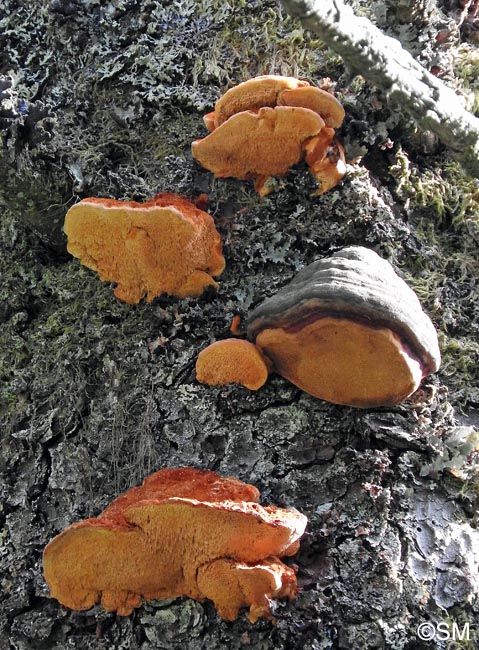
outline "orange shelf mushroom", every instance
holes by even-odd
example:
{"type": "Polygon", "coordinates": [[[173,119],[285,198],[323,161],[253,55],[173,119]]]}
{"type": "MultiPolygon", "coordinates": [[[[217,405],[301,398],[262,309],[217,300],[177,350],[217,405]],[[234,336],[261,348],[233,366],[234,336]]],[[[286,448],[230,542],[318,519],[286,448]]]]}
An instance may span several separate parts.
{"type": "Polygon", "coordinates": [[[327,126],[339,128],[344,120],[345,112],[339,101],[330,93],[317,87],[311,86],[308,81],[277,75],[262,75],[241,83],[227,91],[218,101],[215,106],[214,117],[214,128],[218,127],[233,115],[243,111],[258,109],[262,107],[291,106],[306,108],[314,111],[323,118],[327,126]]]}
{"type": "Polygon", "coordinates": [[[268,191],[268,177],[273,176],[282,176],[305,156],[312,173],[321,184],[318,194],[323,193],[334,186],[344,176],[346,169],[343,147],[334,139],[335,129],[342,125],[344,110],[339,102],[327,91],[311,86],[308,82],[289,77],[271,75],[257,77],[242,83],[227,91],[216,103],[215,110],[204,116],[205,125],[211,134],[192,143],[192,153],[199,163],[219,177],[254,178],[257,191],[264,196],[268,191]]]}
{"type": "Polygon", "coordinates": [[[303,155],[303,143],[313,137],[319,134],[324,125],[323,119],[311,110],[294,107],[264,107],[254,111],[245,111],[236,114],[214,130],[204,139],[195,141],[192,146],[193,156],[205,167],[211,171],[218,177],[232,176],[241,179],[246,179],[252,175],[263,176],[280,176],[285,174],[291,166],[299,162],[303,155]]]}
{"type": "Polygon", "coordinates": [[[440,356],[437,334],[431,320],[423,311],[416,295],[395,272],[391,265],[371,250],[358,246],[351,246],[337,252],[329,258],[315,262],[304,268],[290,283],[255,309],[248,319],[247,334],[250,341],[237,341],[236,345],[227,340],[214,344],[198,355],[198,380],[216,384],[234,381],[248,385],[237,378],[249,373],[256,350],[268,370],[278,373],[309,394],[334,403],[365,408],[399,404],[418,388],[422,379],[439,368],[440,356]]]}
{"type": "Polygon", "coordinates": [[[136,304],[145,296],[148,303],[164,292],[178,297],[199,296],[207,286],[218,286],[212,277],[221,274],[225,266],[221,240],[211,216],[186,199],[174,194],[163,193],[144,203],[97,198],[84,199],[70,209],[66,215],[64,229],[68,239],[67,250],[84,265],[99,273],[101,279],[116,282],[115,294],[119,299],[131,304],[136,304]]]}
{"type": "Polygon", "coordinates": [[[269,370],[269,362],[254,344],[244,340],[231,338],[215,342],[203,350],[198,356],[196,364],[196,375],[199,382],[211,385],[223,385],[231,383],[238,383],[251,390],[257,390],[262,387],[268,378],[269,370]]]}
{"type": "Polygon", "coordinates": [[[260,617],[271,618],[271,598],[294,598],[297,591],[295,572],[278,559],[296,553],[307,522],[306,517],[293,509],[288,510],[272,506],[264,507],[256,503],[260,494],[255,487],[234,479],[221,477],[213,472],[187,468],[161,470],[146,479],[142,485],[127,492],[114,501],[100,516],[72,524],[48,544],[43,555],[44,574],[52,596],[68,607],[79,610],[88,609],[99,601],[105,609],[127,616],[145,600],[186,596],[201,601],[207,598],[213,601],[221,618],[234,621],[241,607],[249,607],[249,620],[254,623],[260,617]]]}
{"type": "Polygon", "coordinates": [[[351,246],[339,251],[329,258],[315,262],[302,270],[291,283],[256,308],[249,318],[247,334],[271,361],[274,370],[308,393],[331,402],[360,407],[386,406],[400,403],[415,391],[424,377],[439,368],[440,356],[437,334],[430,319],[423,311],[417,297],[386,260],[381,259],[374,251],[358,246],[351,246]]]}

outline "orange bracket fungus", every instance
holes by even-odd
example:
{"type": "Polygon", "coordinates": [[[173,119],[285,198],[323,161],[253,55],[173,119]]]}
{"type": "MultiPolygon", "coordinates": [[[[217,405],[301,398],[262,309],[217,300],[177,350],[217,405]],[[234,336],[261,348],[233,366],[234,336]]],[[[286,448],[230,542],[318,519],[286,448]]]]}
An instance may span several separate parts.
{"type": "Polygon", "coordinates": [[[270,75],[257,77],[242,83],[227,91],[216,103],[215,110],[204,117],[205,125],[210,132],[205,138],[192,142],[192,154],[203,166],[211,171],[218,177],[254,178],[256,188],[261,195],[267,194],[267,181],[270,176],[282,176],[306,155],[306,161],[312,173],[322,185],[317,193],[322,193],[333,187],[344,176],[346,169],[343,147],[334,139],[335,129],[341,126],[344,116],[344,109],[331,93],[294,78],[270,75]]]}
{"type": "Polygon", "coordinates": [[[115,294],[119,299],[131,304],[137,304],[145,295],[148,302],[163,293],[180,297],[199,296],[207,286],[217,286],[212,276],[219,276],[225,267],[220,236],[211,216],[180,196],[163,193],[144,203],[97,198],[84,199],[70,209],[66,216],[64,230],[67,236],[69,253],[80,259],[82,264],[98,272],[101,279],[116,282],[115,294]]]}
{"type": "Polygon", "coordinates": [[[249,620],[254,623],[260,617],[271,618],[271,598],[294,598],[298,589],[294,570],[280,562],[279,558],[296,553],[307,522],[306,517],[293,509],[283,509],[273,506],[264,507],[258,504],[259,493],[256,488],[235,479],[221,477],[212,472],[188,468],[160,470],[146,479],[141,486],[132,489],[118,498],[98,516],[72,524],[47,545],[43,558],[44,573],[52,596],[68,607],[78,610],[88,609],[99,601],[105,609],[127,616],[145,600],[186,596],[201,601],[207,598],[213,601],[221,618],[234,621],[241,607],[249,607],[249,620]]]}
{"type": "Polygon", "coordinates": [[[327,125],[336,128],[340,127],[344,118],[344,109],[332,94],[324,90],[311,86],[307,81],[294,78],[275,75],[262,75],[246,81],[228,90],[216,103],[214,114],[214,123],[215,129],[233,115],[242,111],[258,109],[262,107],[287,106],[294,106],[310,109],[322,116],[327,125]]]}
{"type": "Polygon", "coordinates": [[[266,382],[269,372],[269,362],[254,344],[244,340],[232,338],[215,342],[202,351],[198,356],[196,364],[196,375],[199,382],[214,385],[222,385],[232,383],[237,383],[252,390],[258,390],[266,382]]]}
{"type": "Polygon", "coordinates": [[[328,259],[317,261],[303,269],[290,284],[255,309],[248,321],[248,336],[271,362],[274,370],[310,394],[334,403],[363,407],[398,404],[417,389],[423,377],[438,370],[440,355],[436,331],[430,319],[423,311],[416,295],[394,271],[390,264],[371,250],[354,245],[338,252],[328,259]]]}

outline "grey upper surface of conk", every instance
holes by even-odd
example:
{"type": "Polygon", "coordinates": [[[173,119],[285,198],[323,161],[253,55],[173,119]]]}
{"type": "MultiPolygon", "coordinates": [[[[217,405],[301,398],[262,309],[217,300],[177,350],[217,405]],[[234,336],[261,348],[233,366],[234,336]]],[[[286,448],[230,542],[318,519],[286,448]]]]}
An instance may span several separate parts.
{"type": "Polygon", "coordinates": [[[429,317],[425,314],[415,293],[395,272],[391,265],[372,250],[358,246],[351,246],[334,253],[331,257],[314,262],[300,271],[290,283],[255,309],[249,319],[248,332],[253,338],[263,329],[296,322],[311,314],[339,316],[365,320],[374,327],[388,327],[403,338],[418,356],[427,372],[434,372],[439,368],[440,356],[437,334],[429,317]]]}

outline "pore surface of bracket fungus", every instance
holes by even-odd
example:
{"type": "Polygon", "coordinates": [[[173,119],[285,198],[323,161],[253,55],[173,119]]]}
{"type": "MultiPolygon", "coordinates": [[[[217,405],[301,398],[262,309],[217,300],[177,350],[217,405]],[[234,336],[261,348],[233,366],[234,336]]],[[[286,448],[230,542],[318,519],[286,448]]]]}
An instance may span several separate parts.
{"type": "Polygon", "coordinates": [[[108,610],[127,615],[144,600],[187,596],[201,601],[207,598],[213,601],[221,618],[234,621],[243,605],[249,607],[249,618],[253,623],[260,617],[270,617],[270,599],[278,597],[294,598],[297,590],[295,573],[278,558],[295,554],[307,522],[306,517],[293,509],[283,509],[273,506],[264,507],[256,503],[260,494],[256,488],[235,479],[223,478],[212,472],[188,468],[160,470],[146,479],[142,485],[127,492],[118,498],[97,517],[74,523],[51,541],[45,549],[43,558],[44,572],[52,596],[68,607],[81,610],[90,608],[98,601],[108,610]]]}
{"type": "Polygon", "coordinates": [[[312,137],[319,134],[324,125],[323,119],[316,113],[308,109],[293,107],[263,107],[255,111],[245,111],[235,114],[205,138],[193,143],[193,154],[203,166],[211,170],[218,177],[234,176],[243,180],[250,175],[284,175],[291,166],[299,161],[303,154],[303,143],[312,137]]]}
{"type": "Polygon", "coordinates": [[[214,385],[222,385],[232,383],[238,383],[252,390],[258,390],[266,382],[269,372],[269,362],[253,343],[239,339],[226,339],[212,344],[199,353],[196,365],[196,375],[199,382],[214,385]]]}
{"type": "Polygon", "coordinates": [[[163,193],[144,203],[97,198],[84,199],[70,209],[66,216],[64,229],[68,239],[68,249],[71,254],[79,258],[82,264],[98,272],[101,279],[116,282],[115,295],[126,303],[137,304],[145,295],[148,302],[163,293],[180,297],[199,296],[207,286],[217,286],[213,277],[221,274],[225,265],[220,237],[211,216],[180,196],[163,193]]]}
{"type": "Polygon", "coordinates": [[[335,403],[362,407],[398,404],[415,391],[423,377],[437,370],[440,362],[437,334],[430,319],[423,311],[415,294],[394,271],[390,264],[370,249],[353,246],[340,250],[328,259],[315,262],[304,269],[285,287],[254,310],[248,322],[248,335],[272,362],[274,370],[310,394],[335,403]]]}
{"type": "Polygon", "coordinates": [[[213,172],[217,177],[256,178],[255,187],[262,196],[267,193],[266,181],[271,176],[282,176],[306,155],[306,161],[312,173],[321,184],[320,194],[335,186],[345,174],[344,150],[334,138],[334,128],[341,126],[344,116],[344,110],[339,102],[328,92],[295,78],[270,75],[257,77],[242,83],[228,90],[217,102],[214,111],[205,115],[204,122],[211,134],[192,143],[192,153],[201,165],[213,172]]]}

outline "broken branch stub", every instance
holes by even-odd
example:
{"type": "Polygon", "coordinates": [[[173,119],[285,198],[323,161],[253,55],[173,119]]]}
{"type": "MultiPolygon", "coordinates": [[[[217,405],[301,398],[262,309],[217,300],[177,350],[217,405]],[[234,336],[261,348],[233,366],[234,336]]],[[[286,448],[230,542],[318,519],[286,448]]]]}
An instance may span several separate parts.
{"type": "Polygon", "coordinates": [[[333,50],[339,54],[351,69],[382,89],[391,102],[408,112],[422,127],[436,133],[470,174],[479,177],[479,119],[463,108],[456,93],[428,71],[406,51],[396,39],[385,35],[365,17],[358,17],[340,0],[282,0],[283,7],[293,16],[299,18],[303,26],[315,33],[333,50]]]}

